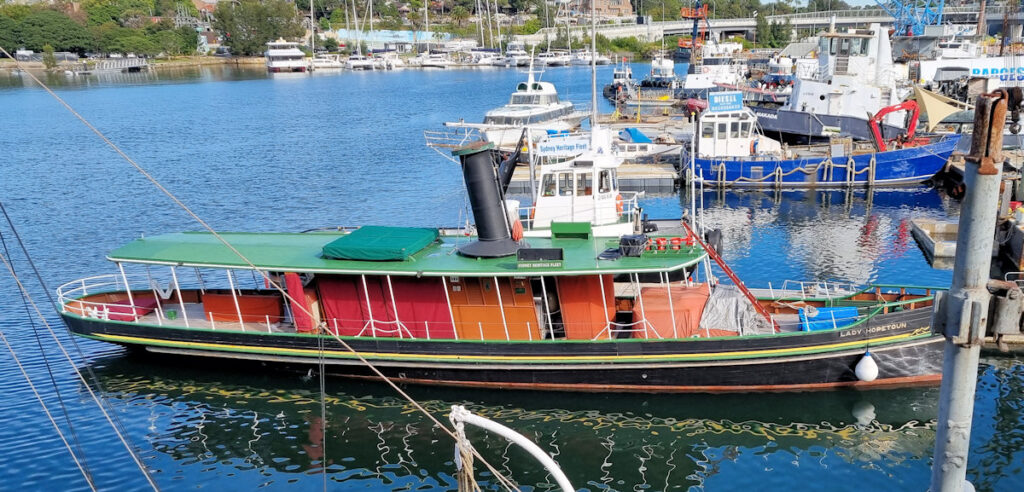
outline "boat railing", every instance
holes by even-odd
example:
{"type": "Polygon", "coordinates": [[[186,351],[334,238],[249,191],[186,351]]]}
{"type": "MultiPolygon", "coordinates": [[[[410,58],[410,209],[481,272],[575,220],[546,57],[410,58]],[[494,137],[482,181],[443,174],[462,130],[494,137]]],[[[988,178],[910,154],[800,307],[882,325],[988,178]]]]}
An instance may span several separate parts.
{"type": "MultiPolygon", "coordinates": [[[[612,223],[627,223],[634,222],[641,211],[639,200],[640,193],[634,192],[620,192],[621,200],[621,211],[617,202],[616,208],[619,217],[612,223]]],[[[574,222],[587,221],[596,217],[599,212],[593,208],[583,211],[577,211],[569,209],[559,214],[549,217],[551,222],[574,222]]],[[[519,218],[525,230],[535,230],[533,220],[538,206],[520,206],[518,210],[519,218]]],[[[605,223],[595,223],[592,225],[605,225],[605,223]]]]}
{"type": "Polygon", "coordinates": [[[125,284],[123,276],[112,274],[101,275],[93,276],[71,281],[61,285],[56,290],[59,302],[64,305],[69,301],[76,300],[91,294],[114,292],[122,292],[129,289],[125,284]]]}
{"type": "Polygon", "coordinates": [[[1004,276],[1004,280],[1006,281],[1015,283],[1018,287],[1024,288],[1024,272],[1017,271],[1019,272],[1007,272],[1004,276]]]}
{"type": "Polygon", "coordinates": [[[849,295],[861,290],[861,286],[851,283],[828,281],[811,281],[785,280],[780,288],[776,288],[770,281],[768,285],[768,289],[770,297],[798,298],[802,299],[826,297],[826,298],[849,295]]]}
{"type": "Polygon", "coordinates": [[[468,127],[452,126],[442,130],[424,130],[423,134],[427,146],[432,149],[440,155],[453,162],[458,163],[458,159],[452,156],[452,151],[468,144],[482,139],[482,135],[478,128],[474,127],[468,127]]]}

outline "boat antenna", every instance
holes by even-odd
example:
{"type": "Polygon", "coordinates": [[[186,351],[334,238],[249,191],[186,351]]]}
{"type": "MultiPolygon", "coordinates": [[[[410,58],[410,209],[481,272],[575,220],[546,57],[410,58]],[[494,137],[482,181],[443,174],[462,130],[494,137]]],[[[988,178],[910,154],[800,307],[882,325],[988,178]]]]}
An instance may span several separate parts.
{"type": "MultiPolygon", "coordinates": [[[[225,247],[255,272],[259,273],[270,286],[307,315],[312,317],[311,311],[295,301],[279,282],[269,277],[266,272],[257,268],[255,264],[178,197],[131,157],[122,149],[36,76],[23,68],[21,63],[14,58],[6,49],[0,46],[0,53],[16,61],[15,66],[20,69],[116,153],[177,206],[198,223],[225,247]]],[[[337,343],[374,374],[454,441],[459,442],[456,434],[431,413],[376,366],[335,333],[325,330],[337,343]]],[[[519,490],[516,486],[474,449],[473,453],[505,488],[510,491],[519,490]]],[[[133,457],[154,490],[159,490],[146,468],[127,441],[125,436],[118,434],[126,448],[133,457]]],[[[79,377],[95,400],[98,398],[79,372],[79,377]]],[[[111,417],[101,404],[100,409],[109,422],[111,417]]],[[[35,311],[49,328],[37,306],[35,311]]],[[[63,352],[63,347],[54,333],[54,337],[63,352]]],[[[64,350],[65,357],[71,362],[70,356],[64,350]]],[[[53,302],[53,307],[57,310],[57,303],[53,302]]],[[[120,423],[114,414],[113,419],[120,423]]],[[[95,378],[96,385],[100,382],[95,378]]]]}

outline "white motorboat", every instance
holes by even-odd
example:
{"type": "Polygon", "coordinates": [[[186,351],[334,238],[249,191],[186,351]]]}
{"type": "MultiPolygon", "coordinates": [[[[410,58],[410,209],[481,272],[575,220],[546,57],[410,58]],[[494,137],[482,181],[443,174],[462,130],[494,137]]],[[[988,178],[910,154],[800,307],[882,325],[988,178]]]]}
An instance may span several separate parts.
{"type": "Polygon", "coordinates": [[[453,65],[453,62],[448,53],[440,52],[433,52],[426,55],[427,56],[420,55],[419,66],[423,68],[447,68],[453,65]]]}
{"type": "Polygon", "coordinates": [[[588,50],[575,50],[571,57],[571,64],[579,66],[590,66],[592,61],[597,65],[607,65],[611,63],[611,61],[608,57],[598,53],[596,57],[592,56],[592,53],[588,50]]]}
{"type": "Polygon", "coordinates": [[[537,55],[537,63],[548,67],[559,66],[568,66],[571,62],[571,58],[568,53],[559,51],[548,51],[537,55]]]}
{"type": "Polygon", "coordinates": [[[503,106],[487,112],[482,124],[463,123],[444,123],[450,127],[473,128],[479,131],[486,140],[502,148],[514,147],[526,127],[539,138],[548,132],[567,132],[578,128],[584,119],[588,119],[588,114],[576,109],[572,102],[560,100],[556,89],[552,83],[535,80],[536,71],[530,70],[527,81],[518,84],[508,103],[503,106]]]}
{"type": "Polygon", "coordinates": [[[407,65],[397,53],[392,51],[389,51],[381,53],[374,57],[374,61],[376,69],[382,69],[391,70],[403,68],[407,65]]]}
{"type": "Polygon", "coordinates": [[[346,62],[346,68],[350,70],[373,70],[375,67],[374,60],[366,56],[357,54],[349,56],[346,62]]]}
{"type": "Polygon", "coordinates": [[[285,41],[284,39],[278,39],[267,43],[267,50],[265,51],[266,67],[269,72],[303,72],[307,71],[308,65],[305,55],[298,47],[301,43],[285,41]]]}
{"type": "Polygon", "coordinates": [[[341,59],[339,54],[318,53],[312,58],[311,65],[314,70],[336,70],[345,68],[345,64],[341,59]]]}
{"type": "Polygon", "coordinates": [[[508,43],[506,50],[506,54],[504,62],[506,66],[512,67],[529,66],[531,61],[531,58],[529,54],[525,49],[525,44],[520,41],[513,41],[508,43]]]}

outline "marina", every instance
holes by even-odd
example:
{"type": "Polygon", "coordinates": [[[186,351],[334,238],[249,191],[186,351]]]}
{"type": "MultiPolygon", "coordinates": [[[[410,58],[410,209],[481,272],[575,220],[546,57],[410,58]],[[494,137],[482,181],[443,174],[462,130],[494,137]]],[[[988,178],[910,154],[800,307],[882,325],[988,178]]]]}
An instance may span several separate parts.
{"type": "Polygon", "coordinates": [[[505,7],[476,5],[474,16],[448,11],[472,41],[429,28],[445,14],[426,8],[405,37],[374,30],[373,5],[355,23],[308,15],[306,29],[349,35],[312,46],[292,34],[254,44],[266,56],[243,62],[173,67],[139,56],[98,71],[0,67],[0,124],[17,129],[0,189],[5,397],[0,410],[21,423],[0,430],[5,484],[25,489],[196,488],[491,490],[792,489],[794,484],[828,483],[832,490],[935,489],[1015,490],[1024,487],[1021,408],[1024,236],[1019,134],[1024,95],[1013,80],[964,79],[933,85],[958,61],[991,57],[1012,68],[1019,57],[972,44],[965,33],[853,14],[861,23],[828,19],[791,40],[786,56],[723,37],[729,21],[696,1],[664,21],[630,20],[656,30],[651,61],[600,53],[594,11],[568,22],[570,3],[553,4],[554,23],[545,51],[520,32],[505,7]],[[670,28],[691,34],[688,40],[661,41],[670,28]],[[909,45],[938,61],[904,59],[909,45]]]}

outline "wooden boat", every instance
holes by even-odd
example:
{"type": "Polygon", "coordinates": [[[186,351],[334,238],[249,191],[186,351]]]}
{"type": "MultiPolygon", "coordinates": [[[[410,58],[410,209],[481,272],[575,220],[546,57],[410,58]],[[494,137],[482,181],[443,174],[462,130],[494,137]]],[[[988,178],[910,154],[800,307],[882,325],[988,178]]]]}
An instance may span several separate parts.
{"type": "Polygon", "coordinates": [[[931,383],[940,378],[943,338],[930,332],[932,290],[879,288],[818,294],[807,289],[779,291],[750,304],[738,289],[696,281],[693,271],[713,253],[698,238],[685,235],[594,237],[589,223],[552,223],[550,237],[518,238],[503,203],[491,153],[466,150],[461,157],[478,236],[446,236],[433,229],[364,227],[355,230],[308,233],[179,233],[141,238],[108,254],[120,273],[72,281],[58,288],[63,318],[76,335],[159,353],[265,362],[294,366],[326,365],[328,373],[360,378],[376,378],[360,358],[402,383],[577,391],[644,391],[648,392],[802,390],[850,386],[883,386],[931,383]],[[876,365],[876,377],[857,368],[876,365]],[[271,289],[269,279],[282,286],[282,290],[271,289]]]}

